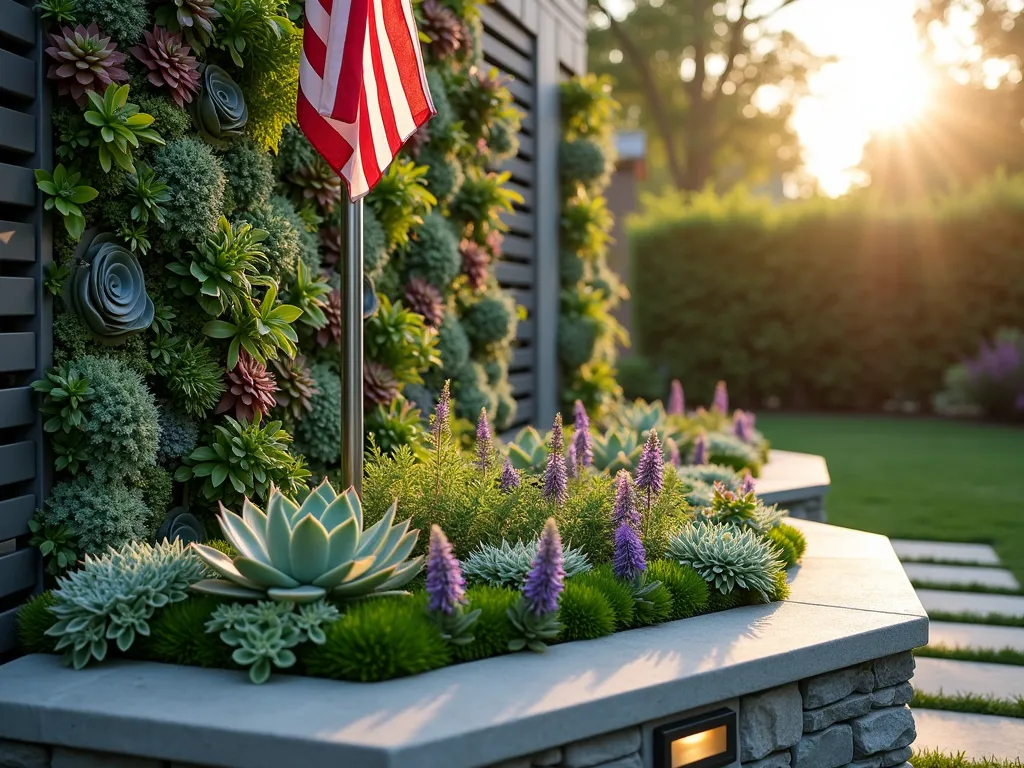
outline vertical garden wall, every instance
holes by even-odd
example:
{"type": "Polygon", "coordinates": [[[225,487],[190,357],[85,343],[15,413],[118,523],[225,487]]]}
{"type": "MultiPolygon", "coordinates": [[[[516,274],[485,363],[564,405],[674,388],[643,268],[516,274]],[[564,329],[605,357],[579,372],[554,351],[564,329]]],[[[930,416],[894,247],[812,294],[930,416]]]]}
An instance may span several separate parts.
{"type": "MultiPolygon", "coordinates": [[[[2,390],[0,397],[0,626],[0,654],[11,651],[17,604],[78,558],[127,541],[157,537],[210,538],[215,504],[266,495],[271,483],[298,493],[315,478],[334,473],[341,439],[337,344],[340,337],[338,182],[292,125],[302,27],[301,3],[278,0],[45,0],[35,15],[29,5],[0,0],[0,284],[2,390]]],[[[366,203],[365,269],[375,288],[366,323],[366,417],[369,436],[384,449],[421,439],[425,413],[446,379],[452,379],[457,417],[473,421],[483,408],[501,431],[550,420],[558,405],[559,229],[559,82],[584,66],[584,5],[564,2],[424,2],[415,5],[439,116],[408,147],[366,203]]]]}

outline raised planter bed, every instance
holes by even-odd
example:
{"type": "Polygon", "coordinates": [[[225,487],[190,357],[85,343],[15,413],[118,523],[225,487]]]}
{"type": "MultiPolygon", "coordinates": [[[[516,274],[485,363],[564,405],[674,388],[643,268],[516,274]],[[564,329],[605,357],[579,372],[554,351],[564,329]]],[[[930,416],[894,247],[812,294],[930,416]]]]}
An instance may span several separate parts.
{"type": "Polygon", "coordinates": [[[802,565],[790,571],[792,594],[786,602],[747,607],[551,648],[546,654],[515,654],[449,667],[415,677],[374,684],[356,684],[280,675],[265,686],[251,686],[242,673],[122,661],[74,672],[62,667],[57,657],[28,655],[0,669],[0,763],[39,766],[186,766],[223,766],[233,768],[345,766],[350,768],[516,766],[636,768],[653,765],[653,730],[659,723],[725,707],[738,714],[738,765],[832,768],[863,760],[872,765],[895,765],[905,760],[915,734],[909,701],[914,648],[927,643],[928,620],[886,537],[796,520],[809,541],[802,565]]]}
{"type": "Polygon", "coordinates": [[[825,496],[830,488],[830,478],[825,458],[816,455],[782,450],[771,450],[768,461],[762,468],[756,487],[756,494],[768,505],[775,504],[790,511],[790,516],[826,523],[825,496]]]}

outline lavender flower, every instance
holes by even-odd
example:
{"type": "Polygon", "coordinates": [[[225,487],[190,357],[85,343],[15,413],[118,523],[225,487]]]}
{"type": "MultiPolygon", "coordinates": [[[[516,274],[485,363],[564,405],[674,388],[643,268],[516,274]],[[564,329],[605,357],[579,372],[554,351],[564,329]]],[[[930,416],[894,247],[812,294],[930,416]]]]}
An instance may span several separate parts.
{"type": "Polygon", "coordinates": [[[567,474],[570,479],[578,478],[578,470],[579,468],[576,450],[576,444],[574,440],[569,443],[566,460],[567,470],[567,474]]]}
{"type": "Polygon", "coordinates": [[[638,463],[636,474],[636,484],[638,489],[647,493],[648,509],[654,497],[661,493],[663,486],[663,477],[664,467],[660,441],[655,430],[651,430],[638,463]]]}
{"type": "Polygon", "coordinates": [[[486,409],[482,408],[478,420],[476,436],[477,465],[481,472],[485,472],[490,465],[493,447],[492,435],[487,416],[486,409]]]}
{"type": "Polygon", "coordinates": [[[708,458],[707,454],[708,450],[707,438],[705,433],[701,432],[697,437],[695,441],[692,459],[692,464],[697,465],[702,465],[707,463],[708,458]]]}
{"type": "Polygon", "coordinates": [[[744,443],[750,442],[752,435],[749,421],[744,410],[736,409],[733,415],[733,429],[734,435],[744,443]]]}
{"type": "Polygon", "coordinates": [[[755,480],[752,474],[748,471],[745,475],[739,488],[739,496],[745,496],[755,490],[755,480]]]}
{"type": "Polygon", "coordinates": [[[574,426],[573,445],[575,449],[576,459],[582,467],[591,466],[593,459],[593,452],[589,418],[583,403],[577,399],[574,406],[574,426]]]}
{"type": "Polygon", "coordinates": [[[521,482],[520,472],[514,468],[506,456],[504,463],[500,479],[500,490],[505,493],[510,493],[519,487],[521,482]]]}
{"type": "Polygon", "coordinates": [[[612,518],[614,524],[620,524],[624,522],[635,526],[640,524],[640,516],[637,508],[635,491],[632,480],[628,471],[623,469],[616,474],[616,494],[613,507],[612,518]]]}
{"type": "Polygon", "coordinates": [[[561,415],[559,412],[554,419],[547,466],[545,470],[543,495],[546,500],[551,501],[560,506],[567,501],[567,483],[568,479],[564,452],[564,440],[561,415]]]}
{"type": "Polygon", "coordinates": [[[450,543],[439,526],[432,525],[426,567],[426,590],[429,596],[428,609],[450,615],[461,605],[466,604],[465,591],[465,580],[462,574],[459,561],[454,557],[450,543]]]}
{"type": "Polygon", "coordinates": [[[647,569],[646,556],[642,543],[635,529],[624,520],[616,530],[614,537],[614,546],[613,569],[616,576],[622,579],[633,580],[641,573],[647,569]]]}
{"type": "Polygon", "coordinates": [[[675,440],[671,438],[666,438],[666,444],[669,454],[668,461],[671,466],[677,467],[681,466],[681,459],[678,445],[675,440]]]}
{"type": "Polygon", "coordinates": [[[719,381],[716,386],[712,409],[722,414],[728,414],[729,402],[727,387],[725,381],[719,381]]]}
{"type": "Polygon", "coordinates": [[[443,438],[450,434],[450,412],[451,408],[450,391],[450,380],[446,380],[439,398],[431,424],[432,436],[435,450],[439,449],[443,438]]]}
{"type": "Polygon", "coordinates": [[[557,611],[559,596],[564,587],[565,572],[563,566],[563,555],[561,538],[553,518],[548,518],[539,541],[537,551],[522,592],[535,616],[539,616],[557,611]]]}
{"type": "Polygon", "coordinates": [[[667,411],[668,415],[685,415],[685,401],[684,392],[681,384],[678,379],[672,379],[667,411]]]}

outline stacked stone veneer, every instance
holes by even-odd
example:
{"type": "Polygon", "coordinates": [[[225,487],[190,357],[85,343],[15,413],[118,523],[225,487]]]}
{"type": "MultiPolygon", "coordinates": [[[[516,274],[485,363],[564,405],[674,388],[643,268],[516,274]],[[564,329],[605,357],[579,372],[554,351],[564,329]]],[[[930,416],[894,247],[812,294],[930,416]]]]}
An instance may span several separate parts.
{"type": "Polygon", "coordinates": [[[887,768],[904,765],[911,755],[911,745],[916,737],[914,719],[907,704],[912,696],[911,678],[914,670],[914,659],[909,651],[856,666],[835,671],[760,693],[743,697],[740,702],[740,758],[743,768],[887,768]]]}

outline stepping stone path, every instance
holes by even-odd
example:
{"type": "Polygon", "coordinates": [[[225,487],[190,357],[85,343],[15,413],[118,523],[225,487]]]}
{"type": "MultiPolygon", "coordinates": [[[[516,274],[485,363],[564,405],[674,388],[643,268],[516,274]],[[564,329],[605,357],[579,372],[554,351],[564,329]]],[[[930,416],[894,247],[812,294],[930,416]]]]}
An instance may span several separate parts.
{"type": "MultiPolygon", "coordinates": [[[[917,734],[915,750],[938,749],[948,754],[966,753],[967,758],[1017,759],[1024,756],[1024,719],[914,708],[917,734]]],[[[911,580],[953,586],[979,586],[985,588],[1020,589],[1020,584],[1011,572],[1001,567],[995,551],[989,545],[893,539],[892,543],[911,580]]],[[[926,693],[953,695],[967,693],[1013,700],[1024,695],[1024,667],[923,657],[917,657],[913,686],[926,693]]],[[[964,613],[1024,618],[1024,595],[1020,596],[937,589],[919,589],[918,596],[927,612],[964,613]]],[[[928,645],[997,650],[1010,647],[1024,652],[1024,628],[943,621],[931,621],[928,645]]]]}

